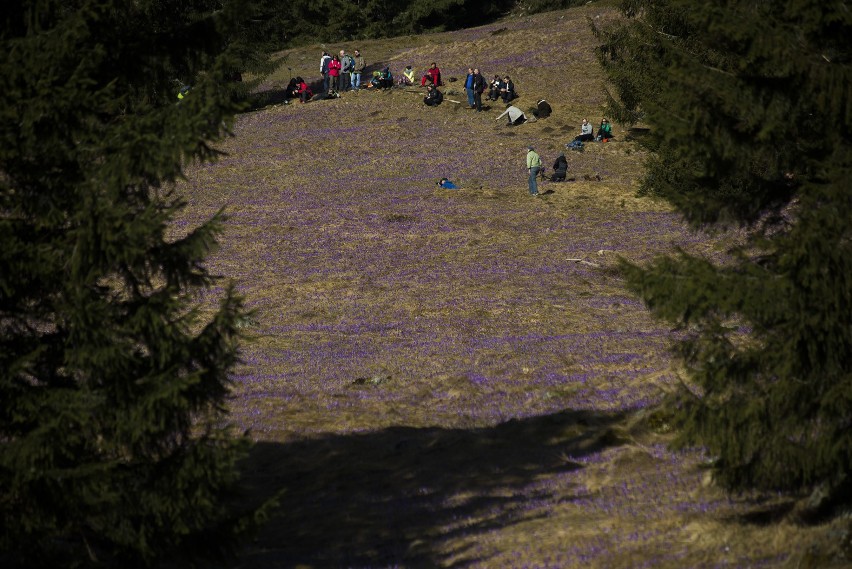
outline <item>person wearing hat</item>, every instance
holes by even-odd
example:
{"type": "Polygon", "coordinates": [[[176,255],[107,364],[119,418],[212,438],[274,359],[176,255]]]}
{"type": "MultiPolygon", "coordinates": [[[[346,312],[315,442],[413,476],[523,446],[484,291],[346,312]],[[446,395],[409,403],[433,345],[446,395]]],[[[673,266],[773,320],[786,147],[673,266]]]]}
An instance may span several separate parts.
{"type": "Polygon", "coordinates": [[[541,161],[539,156],[535,151],[533,146],[528,146],[527,151],[526,162],[529,173],[529,191],[530,195],[535,196],[539,195],[538,192],[536,179],[539,173],[541,166],[541,161]]]}

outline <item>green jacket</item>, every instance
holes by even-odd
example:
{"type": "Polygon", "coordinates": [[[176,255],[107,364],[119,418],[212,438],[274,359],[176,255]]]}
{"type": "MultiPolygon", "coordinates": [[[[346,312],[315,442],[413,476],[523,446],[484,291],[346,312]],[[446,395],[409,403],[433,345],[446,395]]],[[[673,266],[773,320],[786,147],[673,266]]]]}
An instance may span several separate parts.
{"type": "Polygon", "coordinates": [[[541,167],[541,161],[539,155],[533,150],[529,150],[527,156],[527,168],[529,169],[535,167],[541,167]]]}

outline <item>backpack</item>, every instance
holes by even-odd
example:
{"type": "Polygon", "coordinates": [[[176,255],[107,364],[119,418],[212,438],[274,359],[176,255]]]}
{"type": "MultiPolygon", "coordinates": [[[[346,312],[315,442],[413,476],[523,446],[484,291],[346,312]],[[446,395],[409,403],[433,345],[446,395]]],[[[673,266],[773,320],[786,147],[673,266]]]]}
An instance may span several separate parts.
{"type": "Polygon", "coordinates": [[[571,142],[566,144],[566,147],[572,150],[575,150],[580,151],[584,150],[584,146],[583,142],[578,140],[575,140],[571,142]]]}

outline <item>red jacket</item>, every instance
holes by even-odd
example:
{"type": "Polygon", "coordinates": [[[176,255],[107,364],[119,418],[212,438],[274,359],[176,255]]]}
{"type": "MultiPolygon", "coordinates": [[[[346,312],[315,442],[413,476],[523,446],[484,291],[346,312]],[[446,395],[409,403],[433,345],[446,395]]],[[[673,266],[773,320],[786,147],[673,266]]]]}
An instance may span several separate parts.
{"type": "Polygon", "coordinates": [[[329,62],[329,72],[328,70],[330,76],[335,77],[339,76],[342,65],[340,61],[333,59],[329,62]]]}
{"type": "Polygon", "coordinates": [[[433,85],[438,86],[441,84],[441,74],[440,70],[437,66],[434,68],[428,68],[427,73],[431,76],[433,85]]]}
{"type": "Polygon", "coordinates": [[[307,92],[309,96],[313,94],[312,93],[306,82],[302,81],[299,85],[298,83],[298,91],[296,91],[300,94],[306,92],[307,92]]]}

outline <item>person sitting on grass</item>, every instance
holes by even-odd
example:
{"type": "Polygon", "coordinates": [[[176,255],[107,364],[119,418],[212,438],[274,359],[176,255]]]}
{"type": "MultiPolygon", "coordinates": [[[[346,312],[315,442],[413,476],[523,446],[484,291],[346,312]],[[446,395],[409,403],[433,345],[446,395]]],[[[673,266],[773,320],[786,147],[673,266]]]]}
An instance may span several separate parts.
{"type": "Polygon", "coordinates": [[[426,86],[429,82],[436,87],[442,85],[441,76],[440,70],[435,62],[433,62],[430,67],[424,75],[421,81],[421,86],[426,86]]]}
{"type": "Polygon", "coordinates": [[[284,92],[284,100],[285,104],[290,104],[290,99],[297,98],[299,94],[298,91],[299,87],[298,83],[297,78],[291,78],[284,92]]]}
{"type": "Polygon", "coordinates": [[[582,121],[581,130],[581,134],[575,137],[574,141],[587,142],[594,140],[593,131],[593,126],[590,124],[585,117],[582,121]]]}
{"type": "Polygon", "coordinates": [[[514,89],[514,85],[509,76],[507,75],[504,79],[501,86],[500,91],[500,95],[504,103],[507,104],[517,96],[514,89]]]}
{"type": "Polygon", "coordinates": [[[443,94],[434,86],[430,84],[427,87],[427,94],[424,98],[424,103],[428,106],[437,106],[441,104],[443,100],[443,94]]]}
{"type": "Polygon", "coordinates": [[[550,180],[554,182],[564,182],[566,179],[567,171],[568,167],[568,163],[564,153],[560,153],[555,162],[553,166],[554,171],[552,176],[551,176],[550,180]]]}
{"type": "Polygon", "coordinates": [[[300,77],[296,77],[297,88],[297,92],[299,96],[300,103],[305,103],[313,97],[313,93],[305,81],[300,77]]]}
{"type": "Polygon", "coordinates": [[[458,187],[451,182],[451,181],[446,178],[442,178],[438,183],[437,181],[437,185],[443,189],[458,189],[458,187]]]}
{"type": "Polygon", "coordinates": [[[380,77],[380,84],[382,88],[388,88],[388,89],[393,87],[393,78],[392,74],[389,69],[389,67],[385,67],[382,71],[380,77]]]}
{"type": "Polygon", "coordinates": [[[499,75],[495,75],[494,79],[489,83],[489,89],[488,93],[487,100],[497,101],[502,87],[502,81],[499,75]]]}
{"type": "Polygon", "coordinates": [[[405,86],[414,85],[414,79],[415,73],[411,65],[407,65],[399,78],[398,83],[401,86],[405,86]]]}
{"type": "Polygon", "coordinates": [[[599,128],[598,133],[596,140],[605,142],[613,138],[612,132],[611,125],[606,118],[603,118],[601,124],[599,128]]]}

